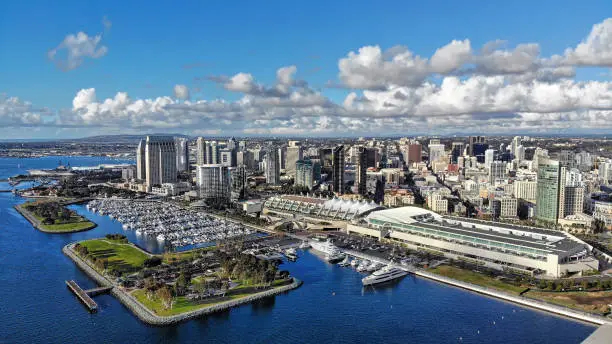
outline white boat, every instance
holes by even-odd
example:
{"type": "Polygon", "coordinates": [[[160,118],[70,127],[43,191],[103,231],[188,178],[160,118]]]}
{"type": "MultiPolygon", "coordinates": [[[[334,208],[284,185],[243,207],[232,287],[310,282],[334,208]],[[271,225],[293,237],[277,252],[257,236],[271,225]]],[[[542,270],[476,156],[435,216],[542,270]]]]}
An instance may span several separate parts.
{"type": "Polygon", "coordinates": [[[353,267],[354,268],[358,266],[359,262],[359,260],[357,259],[353,259],[350,264],[352,268],[353,267]]]}
{"type": "Polygon", "coordinates": [[[326,260],[330,263],[335,263],[340,261],[345,258],[346,255],[340,250],[329,240],[324,242],[318,241],[311,241],[310,245],[314,250],[324,254],[326,260]]]}
{"type": "Polygon", "coordinates": [[[394,280],[405,276],[409,273],[399,268],[390,266],[386,266],[381,269],[376,271],[370,275],[362,279],[362,282],[364,286],[376,284],[394,280]]]}
{"type": "Polygon", "coordinates": [[[366,272],[368,267],[370,264],[371,263],[367,260],[364,260],[358,265],[357,270],[359,272],[366,272]]]}
{"type": "Polygon", "coordinates": [[[306,241],[302,241],[302,242],[299,247],[301,249],[306,249],[310,248],[310,244],[306,241]]]}
{"type": "Polygon", "coordinates": [[[165,241],[166,238],[165,238],[164,234],[158,234],[160,235],[156,235],[158,236],[156,237],[158,241],[165,241]]]}
{"type": "Polygon", "coordinates": [[[369,272],[373,272],[381,268],[383,266],[377,262],[375,262],[373,261],[367,268],[366,270],[369,272]]]}

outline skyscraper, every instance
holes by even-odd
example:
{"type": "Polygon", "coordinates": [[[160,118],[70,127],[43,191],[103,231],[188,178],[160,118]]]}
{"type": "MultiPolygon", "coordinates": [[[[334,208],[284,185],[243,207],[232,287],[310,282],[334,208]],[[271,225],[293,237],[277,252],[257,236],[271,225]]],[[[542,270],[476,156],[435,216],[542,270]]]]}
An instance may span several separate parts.
{"type": "Polygon", "coordinates": [[[407,160],[405,156],[405,159],[408,164],[417,163],[421,162],[422,160],[422,145],[418,143],[413,143],[415,144],[409,144],[408,147],[408,154],[407,160]]]}
{"type": "Polygon", "coordinates": [[[198,138],[196,142],[196,164],[199,165],[207,164],[207,158],[206,154],[207,144],[203,137],[198,137],[198,138]]]}
{"type": "Polygon", "coordinates": [[[357,150],[356,163],[355,185],[357,188],[357,193],[364,196],[367,192],[366,188],[367,166],[367,151],[365,147],[360,146],[357,150]]]}
{"type": "Polygon", "coordinates": [[[583,208],[584,194],[584,188],[581,186],[566,186],[564,194],[564,216],[573,215],[582,213],[583,208]]]}
{"type": "Polygon", "coordinates": [[[468,147],[468,155],[471,156],[475,156],[474,148],[476,143],[485,143],[485,137],[481,136],[469,136],[468,141],[469,146],[468,147]]]}
{"type": "Polygon", "coordinates": [[[175,138],[176,152],[176,159],[177,171],[180,172],[189,171],[189,153],[188,140],[185,138],[175,138]]]}
{"type": "Polygon", "coordinates": [[[145,156],[146,148],[146,141],[141,139],[137,148],[136,161],[137,172],[136,177],[137,179],[142,181],[146,180],[146,154],[145,156]]]}
{"type": "Polygon", "coordinates": [[[484,157],[485,155],[484,163],[486,168],[490,168],[490,167],[492,163],[495,159],[495,150],[493,149],[486,149],[484,157]]]}
{"type": "Polygon", "coordinates": [[[515,136],[512,141],[511,146],[511,152],[516,158],[517,152],[517,147],[521,145],[521,137],[519,136],[515,136]]]}
{"type": "Polygon", "coordinates": [[[280,184],[280,166],[278,158],[278,155],[273,147],[271,145],[266,148],[265,167],[265,171],[266,183],[273,185],[277,185],[280,184]]]}
{"type": "Polygon", "coordinates": [[[298,160],[302,160],[303,156],[303,150],[301,146],[299,141],[289,141],[288,146],[286,150],[286,163],[285,167],[286,175],[291,177],[295,177],[296,171],[296,164],[298,160]]]}
{"type": "Polygon", "coordinates": [[[148,189],[155,185],[160,185],[164,183],[173,183],[177,181],[176,154],[176,147],[173,137],[159,136],[147,136],[146,140],[145,155],[146,183],[148,189]]]}
{"type": "Polygon", "coordinates": [[[340,194],[344,194],[344,171],[345,167],[344,156],[344,148],[343,144],[333,148],[332,155],[332,188],[333,192],[340,194]]]}
{"type": "Polygon", "coordinates": [[[482,142],[478,142],[473,144],[470,155],[476,157],[477,162],[480,163],[484,163],[485,161],[485,151],[489,149],[489,145],[486,143],[482,142]]]}
{"type": "Polygon", "coordinates": [[[452,158],[452,163],[455,163],[456,165],[458,157],[463,156],[464,147],[464,143],[462,142],[452,142],[452,148],[451,152],[452,158]]]}
{"type": "Polygon", "coordinates": [[[506,163],[505,163],[501,161],[493,161],[489,169],[489,182],[491,185],[495,185],[505,178],[506,174],[506,163]]]}
{"type": "Polygon", "coordinates": [[[315,180],[314,175],[314,171],[315,163],[311,160],[298,160],[296,163],[296,173],[295,186],[303,186],[309,188],[307,189],[312,189],[315,180]]]}
{"type": "Polygon", "coordinates": [[[445,150],[445,146],[442,144],[429,144],[428,148],[429,150],[429,162],[430,164],[435,162],[446,155],[445,150]]]}
{"type": "Polygon", "coordinates": [[[200,190],[200,197],[216,205],[228,203],[230,197],[230,180],[231,182],[230,169],[228,166],[224,166],[220,164],[205,164],[196,166],[196,176],[197,184],[200,190]]]}
{"type": "Polygon", "coordinates": [[[559,218],[564,218],[565,204],[564,200],[565,196],[565,167],[561,165],[558,161],[543,158],[539,160],[537,176],[537,190],[536,213],[536,218],[542,221],[556,223],[559,218]]]}

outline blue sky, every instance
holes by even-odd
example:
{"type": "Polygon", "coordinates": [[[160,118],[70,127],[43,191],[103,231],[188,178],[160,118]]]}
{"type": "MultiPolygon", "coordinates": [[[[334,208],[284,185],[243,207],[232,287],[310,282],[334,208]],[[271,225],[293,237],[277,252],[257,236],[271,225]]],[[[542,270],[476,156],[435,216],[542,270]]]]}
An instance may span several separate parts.
{"type": "MultiPolygon", "coordinates": [[[[4,116],[13,116],[5,125],[14,128],[17,136],[30,135],[37,137],[82,136],[84,127],[91,134],[113,132],[118,130],[88,121],[73,122],[56,120],[59,112],[73,111],[73,99],[80,90],[94,88],[97,103],[113,97],[119,92],[126,92],[131,100],[172,97],[174,85],[186,85],[190,91],[189,102],[219,99],[232,103],[254,95],[228,90],[227,84],[205,80],[211,76],[230,76],[247,72],[260,84],[269,87],[275,84],[277,68],[294,65],[298,70],[292,78],[308,82],[308,93],[318,93],[338,107],[352,91],[360,98],[369,87],[347,87],[339,77],[339,60],[365,46],[379,46],[383,50],[401,44],[414,54],[427,58],[451,41],[469,39],[474,52],[486,43],[497,40],[507,41],[503,48],[509,51],[520,43],[538,43],[540,57],[547,58],[573,48],[587,37],[595,24],[603,22],[612,11],[612,1],[516,1],[420,2],[324,1],[290,2],[285,1],[169,2],[131,1],[123,3],[106,1],[84,2],[13,1],[3,3],[0,13],[0,94],[31,104],[30,113],[46,107],[42,121],[24,124],[15,120],[20,110],[5,110],[4,116]],[[84,57],[82,65],[68,71],[60,69],[48,57],[48,52],[59,45],[66,36],[82,32],[91,37],[101,34],[100,46],[105,46],[108,52],[97,58],[84,57]],[[104,17],[112,24],[107,28],[102,24],[104,17]]],[[[321,127],[315,123],[301,123],[287,114],[274,118],[233,115],[217,128],[211,117],[169,128],[162,125],[117,125],[121,132],[156,131],[193,131],[196,125],[203,132],[226,134],[266,134],[266,128],[287,125],[298,135],[321,127]],[[244,132],[249,123],[260,120],[262,125],[244,132]]],[[[347,134],[359,135],[382,123],[372,124],[378,113],[356,114],[335,118],[336,110],[325,114],[325,123],[333,122],[335,130],[342,127],[347,134]],[[354,120],[366,122],[356,127],[346,123],[354,120]]],[[[609,65],[604,61],[593,66],[576,65],[572,82],[608,82],[610,78],[609,65]]],[[[428,75],[425,81],[440,85],[445,75],[428,75]]],[[[468,80],[473,74],[463,74],[459,79],[468,80]]],[[[410,117],[413,110],[398,111],[410,117]]],[[[429,123],[426,130],[435,130],[436,125],[429,123]]],[[[419,125],[410,121],[405,129],[419,125]]],[[[106,113],[95,113],[101,121],[106,113]]],[[[397,89],[391,82],[386,90],[397,89]]],[[[329,130],[321,130],[321,135],[330,134],[329,130]]]]}

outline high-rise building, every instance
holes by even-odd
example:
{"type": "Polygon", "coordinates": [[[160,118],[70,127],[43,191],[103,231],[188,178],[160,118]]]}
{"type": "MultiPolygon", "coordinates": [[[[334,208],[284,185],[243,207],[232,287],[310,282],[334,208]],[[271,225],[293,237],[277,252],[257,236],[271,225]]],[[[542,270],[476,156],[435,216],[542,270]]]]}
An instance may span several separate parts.
{"type": "Polygon", "coordinates": [[[583,209],[584,193],[584,188],[581,186],[566,186],[564,196],[564,216],[579,214],[581,214],[583,209]]]}
{"type": "Polygon", "coordinates": [[[296,163],[296,171],[295,186],[301,186],[309,188],[307,189],[312,189],[315,179],[315,163],[311,160],[298,160],[296,163]]]}
{"type": "Polygon", "coordinates": [[[340,194],[344,194],[344,172],[345,168],[344,153],[344,147],[345,146],[341,145],[334,148],[332,152],[332,188],[333,192],[340,194]]]}
{"type": "Polygon", "coordinates": [[[176,161],[177,171],[180,172],[189,171],[189,151],[188,140],[185,138],[175,138],[176,152],[176,161]]]}
{"type": "Polygon", "coordinates": [[[146,180],[146,141],[144,140],[140,140],[137,150],[136,159],[136,164],[137,170],[136,177],[137,179],[142,181],[146,180]]]}
{"type": "Polygon", "coordinates": [[[559,160],[558,158],[560,164],[565,167],[569,169],[575,167],[576,163],[575,158],[575,154],[573,151],[567,150],[563,150],[558,153],[559,160]]]}
{"type": "Polygon", "coordinates": [[[598,166],[598,178],[604,185],[608,185],[612,179],[612,163],[611,159],[606,161],[600,162],[598,166]]]}
{"type": "Polygon", "coordinates": [[[493,161],[489,169],[489,183],[492,185],[496,185],[500,183],[501,181],[505,179],[506,175],[506,163],[505,163],[501,161],[493,161]]]}
{"type": "Polygon", "coordinates": [[[442,144],[429,144],[428,148],[429,152],[429,163],[431,164],[439,160],[445,156],[446,155],[445,150],[445,146],[442,144]]]}
{"type": "Polygon", "coordinates": [[[471,156],[476,156],[475,152],[474,151],[475,144],[480,143],[485,143],[485,137],[481,136],[469,136],[468,141],[468,155],[471,156]]]}
{"type": "Polygon", "coordinates": [[[513,189],[514,197],[530,201],[535,201],[537,197],[537,182],[535,181],[518,180],[513,183],[513,189]]]}
{"type": "Polygon", "coordinates": [[[357,154],[356,164],[355,185],[357,188],[357,193],[364,196],[367,192],[366,188],[367,156],[367,149],[363,147],[358,147],[357,154]]]}
{"type": "Polygon", "coordinates": [[[227,148],[231,150],[237,150],[238,148],[238,144],[237,140],[233,137],[232,137],[228,140],[227,144],[227,148]]]}
{"type": "Polygon", "coordinates": [[[147,136],[146,140],[145,153],[146,184],[148,189],[154,186],[166,183],[175,183],[177,180],[176,155],[176,147],[173,137],[159,136],[147,136]]]}
{"type": "Polygon", "coordinates": [[[196,176],[197,184],[200,190],[200,197],[215,204],[226,204],[230,199],[230,181],[231,183],[230,169],[228,166],[224,166],[220,164],[205,164],[196,166],[196,176]]]}
{"type": "Polygon", "coordinates": [[[199,165],[207,164],[207,159],[206,155],[207,143],[204,139],[203,137],[198,137],[196,141],[196,164],[199,165]]]}
{"type": "Polygon", "coordinates": [[[495,159],[495,155],[496,151],[493,149],[488,149],[485,151],[484,164],[486,168],[490,168],[490,167],[492,163],[495,159]]]}
{"type": "Polygon", "coordinates": [[[380,155],[378,149],[374,147],[370,148],[366,148],[366,165],[369,169],[369,167],[374,167],[374,168],[378,167],[378,163],[380,162],[380,155]]]}
{"type": "Polygon", "coordinates": [[[539,160],[537,176],[537,190],[536,213],[536,218],[542,221],[556,223],[559,218],[564,218],[565,204],[565,167],[561,165],[558,161],[543,158],[539,160]]]}
{"type": "Polygon", "coordinates": [[[518,213],[518,201],[516,198],[510,197],[502,197],[500,200],[500,214],[499,216],[503,218],[510,218],[517,217],[518,213]]]}
{"type": "Polygon", "coordinates": [[[544,158],[548,158],[548,151],[539,147],[537,147],[534,152],[534,154],[532,160],[532,169],[536,171],[537,171],[538,167],[539,161],[544,158]]]}
{"type": "Polygon", "coordinates": [[[300,141],[288,141],[288,146],[286,149],[286,163],[285,167],[286,175],[291,177],[295,177],[296,171],[296,165],[297,161],[303,159],[303,149],[300,145],[300,141]]]}
{"type": "Polygon", "coordinates": [[[523,145],[520,145],[516,147],[516,151],[514,155],[514,158],[520,162],[525,160],[525,149],[523,145]]]}
{"type": "Polygon", "coordinates": [[[207,164],[220,164],[220,148],[217,141],[209,141],[208,143],[207,141],[206,154],[207,164]]]}
{"type": "Polygon", "coordinates": [[[322,168],[331,168],[333,164],[333,149],[331,148],[321,148],[319,151],[319,157],[322,168]]]}
{"type": "Polygon", "coordinates": [[[232,167],[230,169],[230,192],[231,200],[235,201],[247,199],[247,176],[245,166],[241,165],[242,166],[232,167]]]}
{"type": "Polygon", "coordinates": [[[521,144],[521,137],[519,136],[515,136],[512,141],[511,146],[511,151],[512,155],[516,157],[517,153],[517,149],[521,144]]]}
{"type": "Polygon", "coordinates": [[[418,143],[408,144],[408,150],[407,159],[405,156],[405,159],[408,164],[417,163],[418,163],[422,161],[422,145],[418,143]]]}
{"type": "Polygon", "coordinates": [[[464,143],[462,142],[452,142],[451,157],[452,155],[452,163],[456,164],[457,162],[458,157],[463,156],[464,148],[464,143]]]}
{"type": "Polygon", "coordinates": [[[485,161],[485,152],[489,149],[489,145],[486,143],[482,142],[478,142],[473,144],[471,150],[470,149],[471,153],[470,155],[476,157],[477,162],[480,163],[484,163],[485,161]]]}
{"type": "Polygon", "coordinates": [[[236,160],[234,157],[235,150],[233,150],[228,148],[224,148],[219,150],[219,154],[220,158],[219,159],[219,163],[225,166],[234,167],[236,166],[236,160]]]}
{"type": "Polygon", "coordinates": [[[576,168],[572,168],[570,169],[566,169],[566,186],[581,186],[582,184],[582,173],[576,168]]]}
{"type": "Polygon", "coordinates": [[[273,185],[276,185],[280,184],[280,171],[279,156],[274,148],[271,145],[266,148],[265,167],[265,171],[266,183],[273,185]]]}

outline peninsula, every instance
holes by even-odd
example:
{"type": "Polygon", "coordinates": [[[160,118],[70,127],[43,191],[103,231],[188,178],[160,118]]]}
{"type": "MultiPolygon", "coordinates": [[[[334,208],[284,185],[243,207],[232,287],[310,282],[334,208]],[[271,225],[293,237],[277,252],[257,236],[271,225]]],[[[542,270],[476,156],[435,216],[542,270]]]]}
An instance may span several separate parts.
{"type": "Polygon", "coordinates": [[[29,202],[15,206],[15,209],[37,229],[43,232],[50,233],[69,233],[85,231],[95,228],[96,224],[71,210],[61,203],[57,201],[41,200],[29,202]]]}

